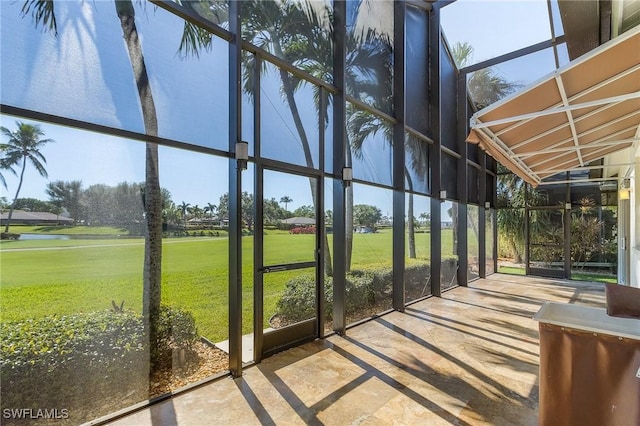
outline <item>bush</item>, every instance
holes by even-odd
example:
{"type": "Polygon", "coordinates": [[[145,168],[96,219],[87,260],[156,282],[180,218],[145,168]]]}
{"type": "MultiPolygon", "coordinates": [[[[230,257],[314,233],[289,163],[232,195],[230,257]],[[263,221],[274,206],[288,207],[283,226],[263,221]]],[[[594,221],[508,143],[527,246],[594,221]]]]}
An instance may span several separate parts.
{"type": "Polygon", "coordinates": [[[83,313],[64,316],[53,316],[1,324],[0,328],[1,352],[0,366],[3,373],[27,366],[31,368],[45,368],[49,371],[77,361],[81,358],[85,358],[91,363],[108,363],[118,359],[125,353],[140,351],[143,347],[143,327],[139,317],[130,312],[117,313],[110,310],[87,314],[83,313]]]}
{"type": "Polygon", "coordinates": [[[146,398],[148,389],[148,365],[149,357],[144,345],[144,331],[140,317],[130,312],[101,311],[63,316],[51,316],[0,325],[1,356],[0,363],[0,381],[3,389],[1,408],[64,408],[69,410],[69,423],[80,423],[146,398]]]}
{"type": "Polygon", "coordinates": [[[431,287],[430,282],[431,270],[429,264],[423,264],[407,265],[405,268],[405,300],[410,301],[415,300],[421,297],[431,294],[431,287]]]}
{"type": "MultiPolygon", "coordinates": [[[[347,274],[346,283],[347,314],[356,313],[363,308],[370,308],[383,301],[388,299],[391,294],[393,285],[393,275],[391,267],[384,267],[371,270],[354,270],[347,274]]],[[[286,284],[284,292],[276,306],[277,312],[282,318],[284,323],[292,323],[313,317],[315,313],[315,302],[316,298],[315,287],[315,275],[302,275],[289,280],[286,284]]],[[[331,277],[325,277],[325,316],[329,321],[332,317],[333,283],[331,277]]]]}
{"type": "MultiPolygon", "coordinates": [[[[311,274],[305,274],[295,277],[287,282],[283,295],[276,305],[277,313],[281,316],[285,323],[293,323],[314,317],[316,313],[316,307],[315,302],[316,298],[315,275],[311,274]]],[[[332,318],[332,306],[333,294],[332,279],[329,277],[325,277],[324,290],[325,288],[325,309],[324,314],[327,319],[332,318]]]]}
{"type": "Polygon", "coordinates": [[[161,307],[158,328],[157,344],[154,346],[157,351],[154,355],[154,359],[160,369],[173,367],[173,357],[174,353],[182,353],[185,358],[184,362],[193,361],[195,357],[194,349],[194,345],[197,341],[199,336],[193,315],[189,312],[180,308],[163,305],[161,307]]]}
{"type": "MultiPolygon", "coordinates": [[[[82,423],[146,399],[149,395],[150,356],[142,318],[137,313],[117,308],[113,310],[59,316],[55,315],[41,318],[0,324],[0,360],[1,408],[68,409],[69,417],[67,423],[74,424],[82,423]]],[[[188,312],[178,308],[161,306],[156,349],[158,368],[172,369],[173,353],[186,354],[186,361],[197,359],[192,347],[199,337],[193,316],[188,312]]]]}
{"type": "Polygon", "coordinates": [[[292,234],[315,234],[316,230],[315,226],[306,226],[304,227],[294,227],[288,231],[292,234]]]}

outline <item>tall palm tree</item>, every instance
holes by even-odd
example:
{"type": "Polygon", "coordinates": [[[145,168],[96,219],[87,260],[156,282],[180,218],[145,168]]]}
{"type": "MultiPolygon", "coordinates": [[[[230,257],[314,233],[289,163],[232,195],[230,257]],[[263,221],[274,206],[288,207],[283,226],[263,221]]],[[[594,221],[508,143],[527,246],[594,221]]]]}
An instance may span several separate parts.
{"type": "MultiPolygon", "coordinates": [[[[329,72],[325,64],[332,63],[326,59],[331,58],[331,48],[328,13],[322,2],[304,1],[254,1],[243,2],[243,37],[258,47],[275,55],[294,65],[311,72],[327,75],[329,72]]],[[[298,104],[295,98],[295,92],[306,82],[279,68],[282,92],[291,112],[293,121],[301,143],[306,166],[310,168],[315,168],[310,142],[302,121],[298,104]]],[[[243,68],[243,89],[246,93],[253,94],[255,62],[248,60],[243,68]]],[[[326,275],[332,276],[332,265],[327,236],[325,232],[323,245],[325,254],[324,271],[326,275]]],[[[310,179],[310,189],[315,207],[319,203],[314,179],[310,179]]],[[[316,101],[320,91],[315,91],[316,101]]],[[[264,66],[261,73],[267,71],[264,66]]]]}
{"type": "Polygon", "coordinates": [[[287,206],[288,208],[288,203],[289,203],[293,202],[293,198],[292,200],[289,196],[284,196],[280,198],[280,203],[284,203],[285,205],[285,211],[288,211],[287,206]]]}
{"type": "Polygon", "coordinates": [[[4,127],[0,127],[0,132],[9,138],[7,142],[0,145],[0,150],[3,154],[2,161],[2,168],[13,170],[13,166],[17,166],[21,162],[21,169],[19,177],[19,181],[15,195],[8,214],[4,232],[8,233],[12,216],[24,179],[25,169],[30,162],[41,176],[47,178],[48,174],[45,168],[46,159],[40,151],[46,143],[55,142],[51,139],[40,139],[44,134],[39,125],[30,124],[19,121],[16,121],[17,130],[11,131],[4,127]]]}
{"type": "MultiPolygon", "coordinates": [[[[154,143],[146,142],[145,179],[143,194],[146,228],[143,275],[143,316],[151,347],[151,374],[156,367],[154,350],[157,339],[157,329],[160,311],[161,294],[162,220],[162,199],[159,181],[158,146],[154,143]]],[[[158,136],[158,120],[140,40],[135,21],[135,9],[131,0],[114,0],[116,14],[119,20],[137,89],[146,135],[158,136]]],[[[30,14],[38,27],[42,25],[45,30],[57,37],[57,26],[55,14],[55,2],[46,0],[25,0],[22,10],[23,17],[30,14]]]]}
{"type": "MultiPolygon", "coordinates": [[[[378,133],[382,133],[385,140],[392,144],[392,127],[381,119],[367,112],[360,110],[355,110],[351,115],[347,127],[349,135],[350,147],[355,157],[361,158],[364,145],[366,140],[370,137],[374,136],[378,133]]],[[[423,142],[413,137],[409,137],[406,141],[406,149],[410,162],[411,168],[415,171],[418,176],[426,176],[427,172],[426,149],[423,142]]],[[[408,168],[405,164],[404,169],[404,173],[409,191],[408,195],[407,218],[407,228],[408,238],[409,258],[416,258],[414,203],[413,193],[414,183],[408,168]]]]}
{"type": "Polygon", "coordinates": [[[211,203],[207,203],[207,207],[206,205],[204,208],[205,215],[208,211],[209,215],[209,226],[211,227],[213,223],[213,221],[214,215],[217,210],[217,206],[216,205],[211,203]]]}
{"type": "Polygon", "coordinates": [[[189,211],[191,206],[190,203],[187,203],[183,201],[178,207],[181,213],[181,218],[182,216],[184,230],[186,231],[187,227],[187,214],[189,211]]]}
{"type": "MultiPolygon", "coordinates": [[[[243,2],[243,38],[296,66],[325,81],[332,81],[330,36],[331,22],[330,11],[319,1],[255,1],[243,2]]],[[[392,32],[387,28],[373,28],[367,18],[372,10],[380,10],[370,6],[371,0],[362,0],[358,7],[359,18],[354,30],[349,33],[347,42],[352,44],[346,59],[348,86],[354,90],[351,95],[359,99],[382,98],[377,103],[390,102],[391,85],[380,84],[384,79],[370,77],[386,74],[385,66],[389,64],[389,51],[384,49],[383,45],[390,42],[392,32]],[[371,37],[384,43],[371,43],[371,37]],[[356,44],[361,45],[359,49],[353,48],[356,44]]],[[[314,164],[309,142],[294,94],[305,82],[280,68],[281,89],[290,109],[296,130],[299,136],[307,166],[313,168],[314,164]]],[[[347,269],[349,269],[353,234],[353,193],[351,187],[346,189],[346,207],[347,269]]],[[[243,68],[244,91],[252,94],[255,63],[248,61],[243,68]]],[[[332,275],[328,241],[325,234],[325,274],[332,275]]],[[[314,86],[314,98],[319,106],[320,89],[314,86]]],[[[311,182],[311,191],[314,202],[317,206],[315,185],[311,182]]],[[[351,152],[348,148],[346,161],[350,163],[351,152]]],[[[393,3],[388,0],[384,3],[391,7],[393,3]]]]}

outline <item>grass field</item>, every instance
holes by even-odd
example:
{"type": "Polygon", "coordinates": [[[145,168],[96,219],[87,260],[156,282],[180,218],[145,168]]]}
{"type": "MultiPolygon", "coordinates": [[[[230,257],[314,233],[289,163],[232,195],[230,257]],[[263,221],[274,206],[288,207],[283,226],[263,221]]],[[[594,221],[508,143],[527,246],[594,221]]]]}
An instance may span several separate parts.
{"type": "MultiPolygon", "coordinates": [[[[0,245],[0,312],[2,322],[57,314],[63,314],[109,309],[112,300],[119,304],[124,301],[126,307],[140,312],[142,301],[142,272],[144,239],[99,238],[93,239],[3,241],[0,245]]],[[[162,295],[163,303],[179,306],[192,312],[201,334],[214,341],[226,339],[228,327],[228,239],[224,237],[166,238],[163,243],[163,272],[162,295]]],[[[270,231],[264,237],[264,264],[275,264],[313,260],[313,235],[294,235],[281,231],[270,231]]],[[[392,265],[392,234],[390,229],[371,234],[354,234],[353,269],[371,268],[392,265]]],[[[243,332],[252,332],[253,312],[253,236],[243,237],[243,332]]],[[[275,311],[275,306],[287,281],[297,274],[311,272],[306,270],[270,273],[264,289],[264,325],[275,311]]],[[[429,259],[429,233],[417,233],[416,238],[418,258],[429,259]]],[[[443,253],[452,252],[452,238],[450,230],[443,233],[443,253]]],[[[44,231],[36,229],[12,227],[12,232],[30,233],[44,231]]],[[[101,229],[102,235],[116,235],[117,230],[101,229]]]]}
{"type": "MultiPolygon", "coordinates": [[[[613,283],[617,283],[617,278],[612,275],[586,272],[572,271],[571,275],[571,279],[575,280],[592,282],[613,283]]],[[[498,272],[501,273],[517,275],[525,275],[525,270],[523,267],[503,266],[498,266],[498,272]]]]}

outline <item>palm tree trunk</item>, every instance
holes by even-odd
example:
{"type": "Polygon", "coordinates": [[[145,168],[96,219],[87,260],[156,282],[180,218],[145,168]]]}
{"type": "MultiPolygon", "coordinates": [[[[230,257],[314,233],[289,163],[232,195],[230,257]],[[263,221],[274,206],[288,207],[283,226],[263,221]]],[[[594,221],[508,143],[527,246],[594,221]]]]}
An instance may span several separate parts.
{"type": "Polygon", "coordinates": [[[20,175],[19,183],[16,191],[14,199],[7,217],[7,221],[5,227],[4,233],[9,233],[10,223],[20,190],[23,183],[23,179],[26,167],[27,156],[24,156],[22,169],[20,175]]]}
{"type": "Polygon", "coordinates": [[[453,255],[456,256],[458,255],[458,206],[456,205],[452,205],[452,213],[451,215],[452,219],[453,247],[453,255]]]}
{"type": "Polygon", "coordinates": [[[517,245],[514,239],[510,238],[509,239],[509,245],[510,245],[514,260],[514,263],[522,263],[522,257],[517,247],[517,245]]]}
{"type": "MultiPolygon", "coordinates": [[[[292,114],[295,125],[301,140],[306,164],[309,168],[314,168],[313,157],[311,152],[309,142],[300,115],[294,95],[294,85],[287,71],[280,69],[280,75],[282,82],[284,92],[292,114]]],[[[328,276],[332,276],[332,264],[328,241],[328,237],[325,231],[323,236],[324,264],[324,273],[328,276]]],[[[318,206],[317,194],[315,178],[310,178],[310,184],[314,207],[318,206]]],[[[321,220],[320,217],[315,220],[321,220]]]]}
{"type": "MultiPolygon", "coordinates": [[[[158,147],[156,143],[146,142],[146,151],[145,184],[143,196],[145,214],[146,230],[143,279],[143,317],[149,334],[151,353],[151,374],[157,366],[154,357],[161,300],[162,221],[161,200],[161,194],[159,180],[158,147]]],[[[116,10],[120,21],[130,60],[141,104],[142,114],[146,135],[157,136],[158,130],[157,115],[141,46],[135,23],[135,12],[131,0],[122,1],[116,0],[116,10]]]]}
{"type": "MultiPolygon", "coordinates": [[[[416,258],[415,230],[414,215],[414,202],[413,193],[409,192],[408,209],[407,213],[408,217],[407,225],[408,229],[408,236],[409,258],[414,259],[416,258]]],[[[412,179],[411,178],[409,172],[405,166],[405,176],[407,180],[410,191],[413,189],[412,179]]]]}

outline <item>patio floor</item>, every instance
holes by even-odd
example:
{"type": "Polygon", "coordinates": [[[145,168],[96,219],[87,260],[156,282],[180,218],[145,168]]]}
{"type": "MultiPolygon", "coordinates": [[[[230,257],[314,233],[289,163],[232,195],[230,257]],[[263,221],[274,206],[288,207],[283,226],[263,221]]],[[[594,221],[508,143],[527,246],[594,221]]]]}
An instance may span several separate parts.
{"type": "Polygon", "coordinates": [[[405,313],[394,312],[347,330],[347,337],[334,336],[297,347],[266,359],[261,364],[245,369],[240,379],[224,378],[114,421],[112,425],[271,425],[300,425],[304,424],[347,425],[401,424],[406,425],[536,425],[538,400],[538,324],[531,319],[545,300],[604,307],[604,288],[602,284],[496,274],[473,282],[468,288],[458,287],[444,293],[442,298],[433,297],[407,307],[405,313]]]}

